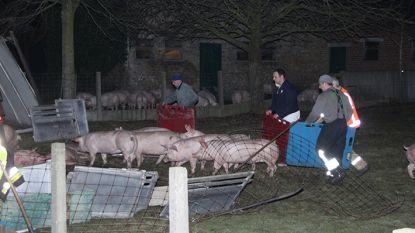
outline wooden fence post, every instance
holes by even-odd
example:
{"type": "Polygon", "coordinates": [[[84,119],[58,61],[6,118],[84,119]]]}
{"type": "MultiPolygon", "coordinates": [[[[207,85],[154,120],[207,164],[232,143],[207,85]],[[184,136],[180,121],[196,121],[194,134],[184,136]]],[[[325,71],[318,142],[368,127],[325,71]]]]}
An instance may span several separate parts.
{"type": "Polygon", "coordinates": [[[52,232],[57,233],[67,233],[66,217],[66,213],[67,209],[66,204],[66,177],[65,154],[65,143],[53,143],[51,147],[52,156],[51,171],[51,180],[52,202],[51,204],[52,208],[52,232]]]}
{"type": "Polygon", "coordinates": [[[96,101],[97,119],[98,121],[102,120],[102,111],[101,94],[101,72],[96,72],[96,101]]]}
{"type": "Polygon", "coordinates": [[[166,95],[166,73],[167,72],[163,71],[161,73],[161,102],[164,102],[166,95]]]}
{"type": "Polygon", "coordinates": [[[219,104],[222,109],[223,109],[224,105],[224,93],[223,80],[222,71],[218,71],[218,94],[219,104]]]}
{"type": "Polygon", "coordinates": [[[170,233],[189,233],[189,225],[188,202],[188,181],[187,172],[186,168],[182,167],[170,167],[169,170],[169,207],[169,225],[170,233]]]}

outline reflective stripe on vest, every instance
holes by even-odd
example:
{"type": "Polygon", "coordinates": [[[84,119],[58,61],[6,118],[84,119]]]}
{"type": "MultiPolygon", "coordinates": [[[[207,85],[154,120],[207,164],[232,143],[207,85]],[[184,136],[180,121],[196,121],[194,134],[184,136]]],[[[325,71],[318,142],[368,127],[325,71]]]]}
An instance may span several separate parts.
{"type": "Polygon", "coordinates": [[[355,128],[359,128],[361,123],[358,116],[356,108],[352,99],[350,95],[346,89],[342,87],[341,90],[347,97],[350,104],[352,108],[352,114],[351,118],[347,121],[347,125],[350,127],[355,128]]]}

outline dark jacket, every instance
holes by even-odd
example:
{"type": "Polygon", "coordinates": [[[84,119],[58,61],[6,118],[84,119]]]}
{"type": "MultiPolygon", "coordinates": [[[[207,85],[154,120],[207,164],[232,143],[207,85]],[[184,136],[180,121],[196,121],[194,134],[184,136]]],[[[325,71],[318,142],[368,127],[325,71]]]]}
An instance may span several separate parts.
{"type": "Polygon", "coordinates": [[[272,111],[273,114],[278,114],[279,118],[283,118],[286,116],[299,110],[298,105],[297,98],[297,94],[298,94],[294,86],[286,80],[285,80],[281,86],[281,87],[274,91],[273,95],[272,96],[272,101],[271,105],[268,109],[272,111]]]}

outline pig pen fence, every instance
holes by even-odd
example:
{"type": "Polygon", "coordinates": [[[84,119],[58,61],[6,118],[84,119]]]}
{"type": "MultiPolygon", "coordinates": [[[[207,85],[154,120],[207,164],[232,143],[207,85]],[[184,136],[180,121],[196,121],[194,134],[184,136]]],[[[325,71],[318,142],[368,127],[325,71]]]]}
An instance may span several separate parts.
{"type": "MultiPolygon", "coordinates": [[[[389,213],[398,208],[403,202],[403,197],[380,193],[367,182],[350,169],[346,173],[346,177],[341,185],[333,185],[326,182],[325,169],[321,167],[291,166],[280,166],[271,177],[269,173],[269,164],[261,163],[256,164],[256,170],[252,171],[250,161],[235,160],[234,168],[229,170],[229,174],[225,174],[224,169],[220,169],[216,176],[212,176],[213,168],[212,161],[208,161],[204,170],[198,169],[188,180],[189,214],[192,225],[207,218],[227,214],[241,214],[258,211],[258,207],[297,195],[296,198],[312,202],[324,209],[330,209],[335,214],[349,216],[359,219],[375,218],[389,213]]],[[[107,165],[103,165],[101,160],[97,159],[95,167],[73,166],[66,166],[66,187],[60,186],[66,190],[66,211],[67,232],[168,232],[169,226],[168,163],[155,165],[156,157],[146,156],[140,169],[122,169],[125,165],[121,156],[113,156],[107,165]]],[[[229,157],[258,153],[259,161],[274,157],[276,152],[267,148],[279,145],[280,160],[290,150],[289,158],[290,163],[302,162],[306,161],[312,164],[321,164],[320,158],[313,156],[315,143],[299,134],[290,132],[276,132],[260,129],[241,129],[228,133],[232,137],[225,139],[219,137],[207,142],[208,146],[202,153],[205,158],[221,152],[228,152],[229,157]],[[275,142],[261,139],[278,136],[275,142]],[[247,135],[251,143],[245,143],[247,135]],[[252,143],[252,140],[257,140],[259,144],[252,143]],[[240,147],[229,146],[236,144],[240,147]]],[[[27,181],[17,189],[33,227],[39,232],[52,232],[52,201],[51,162],[19,168],[27,181]]],[[[18,230],[26,228],[22,215],[16,205],[13,195],[9,195],[6,202],[2,205],[1,222],[7,229],[18,230]]],[[[79,162],[85,164],[85,160],[79,162]]],[[[189,169],[189,165],[184,165],[189,169]]]]}

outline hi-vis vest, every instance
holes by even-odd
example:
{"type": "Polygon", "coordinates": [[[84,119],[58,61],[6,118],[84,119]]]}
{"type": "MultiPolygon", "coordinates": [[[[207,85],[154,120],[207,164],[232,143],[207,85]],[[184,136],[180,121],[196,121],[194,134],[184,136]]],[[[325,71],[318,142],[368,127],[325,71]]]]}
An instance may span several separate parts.
{"type": "MultiPolygon", "coordinates": [[[[22,175],[18,170],[16,167],[7,168],[7,164],[8,154],[6,148],[0,145],[0,162],[2,167],[7,171],[9,178],[10,182],[16,187],[24,183],[24,179],[22,175]]],[[[1,187],[0,198],[3,202],[6,201],[11,185],[7,180],[3,171],[4,170],[0,168],[0,175],[1,187]]]]}
{"type": "Polygon", "coordinates": [[[358,116],[356,108],[352,99],[350,95],[346,89],[342,87],[341,89],[342,93],[346,95],[352,108],[352,114],[351,118],[347,121],[347,125],[350,127],[355,128],[359,128],[361,123],[361,122],[358,116]]]}

